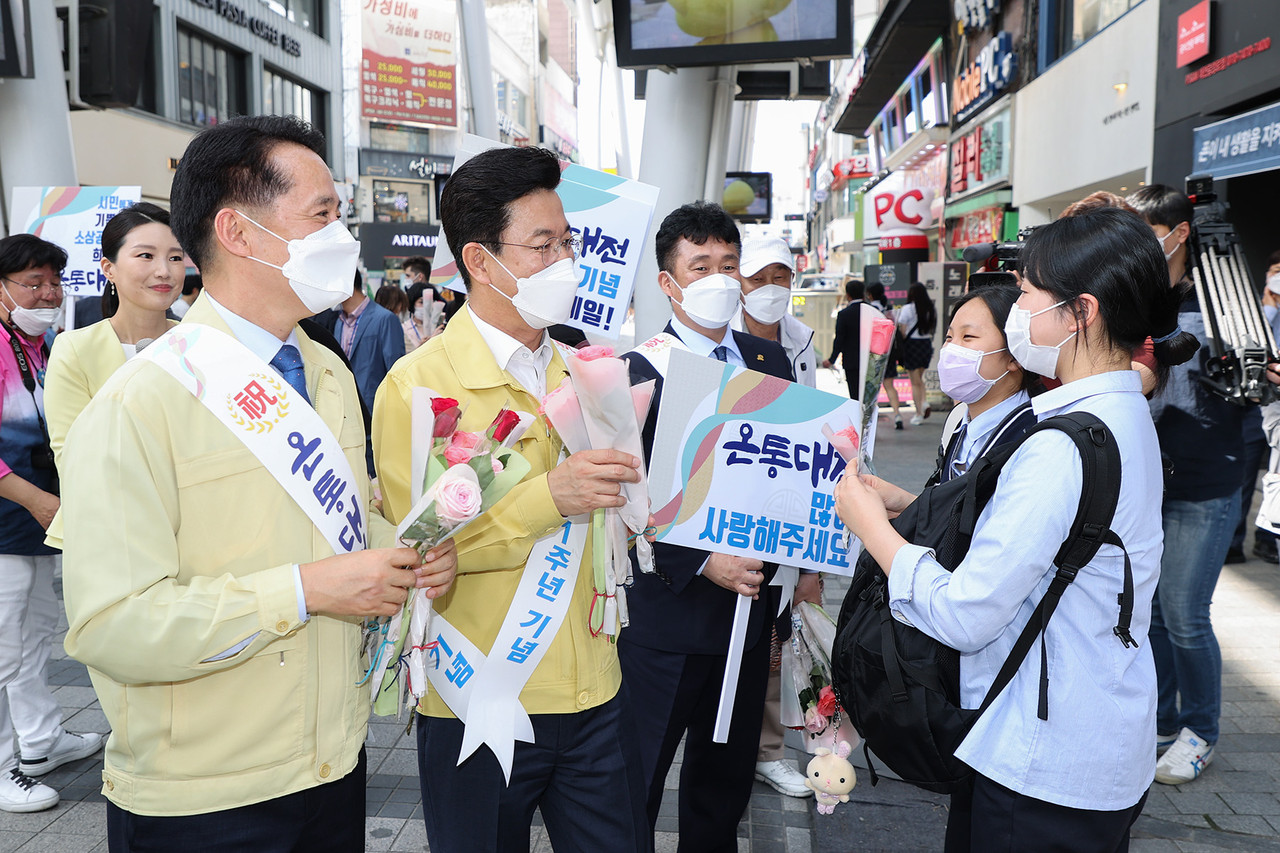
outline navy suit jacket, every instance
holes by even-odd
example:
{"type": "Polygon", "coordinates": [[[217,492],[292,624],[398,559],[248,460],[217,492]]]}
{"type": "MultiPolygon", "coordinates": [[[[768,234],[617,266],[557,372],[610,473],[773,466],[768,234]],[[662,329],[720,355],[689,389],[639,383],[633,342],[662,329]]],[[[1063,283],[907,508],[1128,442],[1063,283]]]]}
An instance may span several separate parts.
{"type": "MultiPolygon", "coordinates": [[[[378,388],[395,361],[405,354],[403,328],[395,314],[371,300],[359,317],[352,349],[348,358],[361,396],[367,405],[372,406],[378,388]]],[[[342,327],[339,309],[334,309],[324,324],[337,340],[342,340],[342,327]]]]}
{"type": "MultiPolygon", "coordinates": [[[[627,591],[630,623],[623,633],[626,640],[641,646],[676,653],[725,655],[738,595],[697,574],[711,552],[657,542],[654,546],[656,574],[634,572],[634,585],[627,591]]],[[[738,332],[731,332],[748,368],[794,381],[790,360],[780,344],[738,332]]],[[[664,380],[647,360],[633,352],[621,356],[629,362],[631,384],[657,379],[653,403],[642,432],[646,461],[650,462],[664,380]]],[[[777,587],[764,587],[758,601],[753,601],[744,648],[751,649],[762,637],[767,641],[769,625],[777,611],[777,587]]],[[[776,564],[766,564],[766,576],[772,578],[776,564]]],[[[664,331],[679,338],[670,324],[664,331]]]]}

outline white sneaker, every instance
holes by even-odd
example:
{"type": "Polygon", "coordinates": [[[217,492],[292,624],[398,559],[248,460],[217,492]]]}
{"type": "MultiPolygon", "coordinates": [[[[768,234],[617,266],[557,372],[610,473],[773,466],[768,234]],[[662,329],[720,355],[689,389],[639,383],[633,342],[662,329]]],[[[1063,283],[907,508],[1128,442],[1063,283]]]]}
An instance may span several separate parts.
{"type": "Polygon", "coordinates": [[[755,779],[766,783],[782,794],[792,797],[808,797],[813,793],[805,784],[805,778],[792,763],[786,760],[775,760],[756,763],[755,779]]]}
{"type": "Polygon", "coordinates": [[[45,810],[54,807],[59,801],[59,795],[57,791],[36,781],[25,775],[16,767],[0,776],[0,810],[18,813],[27,813],[45,810]]]}
{"type": "Polygon", "coordinates": [[[1156,750],[1157,756],[1163,755],[1177,740],[1177,734],[1163,734],[1157,733],[1156,738],[1156,750]]]}
{"type": "Polygon", "coordinates": [[[1208,744],[1188,728],[1183,727],[1176,741],[1157,762],[1154,781],[1169,785],[1176,785],[1192,781],[1204,771],[1212,760],[1214,747],[1208,744]]]}
{"type": "Polygon", "coordinates": [[[72,733],[64,730],[47,755],[43,757],[29,759],[25,756],[20,760],[19,770],[28,777],[42,776],[70,762],[86,758],[98,752],[102,747],[102,735],[95,733],[72,733]]]}
{"type": "Polygon", "coordinates": [[[924,424],[924,418],[919,415],[915,415],[910,419],[910,423],[914,426],[918,426],[924,424]]]}

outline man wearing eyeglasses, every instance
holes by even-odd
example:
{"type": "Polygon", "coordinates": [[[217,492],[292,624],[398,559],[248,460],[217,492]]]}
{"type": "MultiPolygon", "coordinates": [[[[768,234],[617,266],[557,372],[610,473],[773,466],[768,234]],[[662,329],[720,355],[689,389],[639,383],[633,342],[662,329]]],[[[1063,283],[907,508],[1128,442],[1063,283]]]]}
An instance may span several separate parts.
{"type": "Polygon", "coordinates": [[[0,240],[0,811],[31,812],[53,807],[60,800],[57,791],[32,779],[67,763],[96,753],[102,744],[99,734],[77,735],[63,730],[61,710],[47,686],[47,665],[60,611],[52,583],[59,559],[56,550],[44,544],[45,531],[59,507],[58,480],[43,414],[43,381],[48,353],[43,337],[60,317],[62,299],[61,274],[68,256],[60,247],[32,235],[20,234],[0,240]],[[14,752],[11,730],[17,730],[22,763],[14,752]]]}
{"type": "Polygon", "coordinates": [[[374,407],[374,449],[387,518],[398,523],[410,509],[411,390],[424,386],[461,403],[463,431],[482,431],[505,405],[532,421],[515,446],[532,466],[523,481],[457,537],[459,575],[450,594],[437,600],[433,633],[448,624],[479,651],[463,702],[432,688],[418,707],[418,755],[427,838],[431,850],[506,851],[528,850],[531,816],[538,807],[555,850],[648,851],[652,843],[644,807],[645,796],[629,707],[620,694],[621,675],[616,648],[605,635],[592,635],[589,624],[593,595],[590,536],[560,552],[593,509],[624,505],[620,482],[638,482],[639,459],[615,450],[584,451],[563,458],[562,444],[538,414],[542,398],[565,379],[567,349],[553,341],[545,330],[568,319],[580,278],[574,259],[579,247],[556,194],[561,168],[552,153],[536,148],[498,148],[481,153],[455,169],[441,196],[441,217],[446,238],[468,290],[468,301],[441,333],[397,363],[379,390],[374,407]],[[550,573],[563,585],[540,596],[521,580],[550,573]],[[464,737],[485,737],[477,750],[463,749],[464,737]],[[495,756],[513,748],[506,769],[495,756]],[[512,623],[526,626],[513,646],[512,623]],[[562,609],[554,619],[548,605],[553,598],[562,609]],[[519,735],[526,718],[533,737],[519,735]]]}

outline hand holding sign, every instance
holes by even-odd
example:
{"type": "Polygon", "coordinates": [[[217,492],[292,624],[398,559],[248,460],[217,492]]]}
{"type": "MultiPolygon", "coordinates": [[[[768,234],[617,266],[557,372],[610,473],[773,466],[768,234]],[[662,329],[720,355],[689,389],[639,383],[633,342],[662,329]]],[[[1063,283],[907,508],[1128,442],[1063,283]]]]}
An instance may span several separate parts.
{"type": "Polygon", "coordinates": [[[763,564],[760,560],[724,554],[712,554],[703,569],[703,576],[722,587],[745,597],[757,599],[764,581],[763,564]]]}

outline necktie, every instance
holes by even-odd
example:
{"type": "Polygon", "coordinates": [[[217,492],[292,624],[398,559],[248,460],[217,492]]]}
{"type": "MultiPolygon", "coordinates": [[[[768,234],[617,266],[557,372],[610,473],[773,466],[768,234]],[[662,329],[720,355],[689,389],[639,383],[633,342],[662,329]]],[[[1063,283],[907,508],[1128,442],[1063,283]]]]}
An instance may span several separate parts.
{"type": "Polygon", "coordinates": [[[944,480],[949,480],[964,473],[969,466],[960,457],[967,431],[967,423],[963,423],[957,431],[952,442],[950,457],[950,462],[945,473],[944,480]]]}
{"type": "Polygon", "coordinates": [[[269,364],[310,404],[310,400],[306,388],[306,379],[303,361],[297,348],[291,345],[284,344],[269,364]]]}
{"type": "Polygon", "coordinates": [[[728,352],[727,347],[722,345],[714,348],[712,354],[716,359],[722,362],[727,362],[727,356],[728,352]]]}

